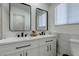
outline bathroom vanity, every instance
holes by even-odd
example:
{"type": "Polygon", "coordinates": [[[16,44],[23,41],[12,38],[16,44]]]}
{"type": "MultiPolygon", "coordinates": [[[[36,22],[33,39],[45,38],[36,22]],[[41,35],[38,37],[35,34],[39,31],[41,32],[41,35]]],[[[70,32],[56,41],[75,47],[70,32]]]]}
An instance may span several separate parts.
{"type": "Polygon", "coordinates": [[[42,36],[39,35],[35,37],[28,37],[16,38],[18,37],[14,38],[9,38],[1,40],[0,41],[0,55],[5,56],[55,56],[56,54],[56,35],[40,35],[42,36]]]}

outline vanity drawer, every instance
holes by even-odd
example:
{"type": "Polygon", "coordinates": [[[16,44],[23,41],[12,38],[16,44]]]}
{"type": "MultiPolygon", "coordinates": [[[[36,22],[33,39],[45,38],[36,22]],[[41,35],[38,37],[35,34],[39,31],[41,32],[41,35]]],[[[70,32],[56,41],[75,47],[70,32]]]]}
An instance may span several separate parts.
{"type": "Polygon", "coordinates": [[[40,41],[40,46],[43,45],[50,43],[52,43],[56,44],[56,37],[49,37],[47,38],[42,38],[40,41]]]}
{"type": "Polygon", "coordinates": [[[39,46],[39,40],[32,40],[34,41],[22,42],[16,43],[4,45],[2,46],[0,46],[0,55],[3,55],[11,53],[15,51],[17,51],[27,49],[33,48],[39,46]]]}
{"type": "Polygon", "coordinates": [[[31,44],[31,48],[38,47],[40,44],[40,40],[31,40],[33,41],[29,41],[28,44],[31,44]]]}
{"type": "Polygon", "coordinates": [[[46,39],[46,43],[52,43],[56,44],[56,37],[50,37],[46,39]]]}

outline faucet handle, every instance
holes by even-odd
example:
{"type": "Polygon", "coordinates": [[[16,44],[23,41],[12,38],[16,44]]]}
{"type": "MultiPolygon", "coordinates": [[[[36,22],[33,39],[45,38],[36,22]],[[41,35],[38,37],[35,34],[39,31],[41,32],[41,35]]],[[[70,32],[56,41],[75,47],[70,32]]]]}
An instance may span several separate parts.
{"type": "Polygon", "coordinates": [[[25,34],[25,37],[27,37],[27,34],[25,34]]]}
{"type": "Polygon", "coordinates": [[[18,37],[20,37],[20,35],[18,34],[15,35],[18,37]]]}
{"type": "Polygon", "coordinates": [[[27,37],[28,33],[27,34],[26,32],[25,37],[27,37]]]}

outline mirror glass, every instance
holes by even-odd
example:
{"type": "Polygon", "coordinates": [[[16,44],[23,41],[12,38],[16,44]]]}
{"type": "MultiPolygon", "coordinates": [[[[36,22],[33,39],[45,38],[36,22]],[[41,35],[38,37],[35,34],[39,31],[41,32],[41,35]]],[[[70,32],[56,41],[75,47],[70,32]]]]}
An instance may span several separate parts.
{"type": "Polygon", "coordinates": [[[39,30],[48,30],[48,11],[37,8],[36,11],[36,26],[37,24],[36,29],[39,30]]]}
{"type": "Polygon", "coordinates": [[[30,30],[31,26],[30,28],[31,16],[31,6],[26,4],[12,3],[10,5],[10,30],[15,31],[22,30],[20,31],[30,30]]]}

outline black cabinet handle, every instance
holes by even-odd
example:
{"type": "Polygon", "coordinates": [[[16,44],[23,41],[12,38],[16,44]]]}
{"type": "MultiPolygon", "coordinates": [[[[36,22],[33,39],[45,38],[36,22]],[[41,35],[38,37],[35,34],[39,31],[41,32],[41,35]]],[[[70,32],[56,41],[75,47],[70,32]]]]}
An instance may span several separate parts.
{"type": "Polygon", "coordinates": [[[18,49],[23,48],[31,46],[30,44],[28,45],[17,47],[15,48],[18,49]]]}
{"type": "Polygon", "coordinates": [[[50,52],[51,50],[51,44],[50,46],[50,52]]]}
{"type": "Polygon", "coordinates": [[[49,46],[47,46],[47,53],[49,50],[49,46]]]}
{"type": "Polygon", "coordinates": [[[45,41],[48,42],[52,42],[54,40],[48,40],[50,41],[45,41]]]}

